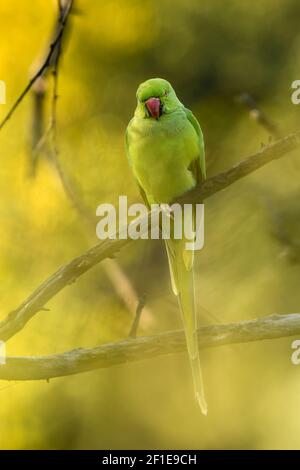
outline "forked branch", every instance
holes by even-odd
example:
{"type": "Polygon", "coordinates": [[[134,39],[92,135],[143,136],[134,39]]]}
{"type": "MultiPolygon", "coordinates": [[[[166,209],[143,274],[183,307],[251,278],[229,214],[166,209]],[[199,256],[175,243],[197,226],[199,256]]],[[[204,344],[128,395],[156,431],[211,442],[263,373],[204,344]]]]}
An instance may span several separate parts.
{"type": "MultiPolygon", "coordinates": [[[[74,282],[83,274],[100,262],[106,258],[112,257],[123,247],[131,242],[131,239],[119,240],[117,235],[116,239],[103,241],[62,267],[50,277],[43,282],[22,304],[9,314],[0,324],[0,340],[6,341],[22,329],[31,318],[47,304],[47,302],[68,285],[74,282]]],[[[232,168],[216,176],[210,178],[182,197],[177,201],[182,202],[194,202],[201,201],[213,195],[226,188],[235,182],[258,169],[271,161],[276,160],[286,155],[292,151],[300,147],[300,130],[263,148],[257,153],[243,160],[238,164],[232,168]]]]}

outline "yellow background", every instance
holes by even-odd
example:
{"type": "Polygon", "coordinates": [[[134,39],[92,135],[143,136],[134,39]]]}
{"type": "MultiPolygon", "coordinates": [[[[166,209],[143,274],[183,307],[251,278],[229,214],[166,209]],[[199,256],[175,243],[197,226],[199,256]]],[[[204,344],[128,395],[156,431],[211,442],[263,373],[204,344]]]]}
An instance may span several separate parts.
{"type": "MultiPolygon", "coordinates": [[[[254,1],[194,0],[107,0],[102,2],[77,0],[64,44],[59,83],[58,116],[58,139],[62,166],[76,183],[83,200],[94,217],[97,205],[103,202],[116,202],[120,194],[128,195],[131,202],[139,201],[139,194],[128,167],[124,150],[124,131],[135,107],[135,91],[139,82],[154,76],[163,76],[173,84],[180,98],[198,116],[206,141],[208,175],[213,175],[233,165],[268,141],[268,133],[249,117],[247,110],[235,100],[242,91],[251,94],[285,134],[298,129],[300,108],[291,104],[291,82],[299,78],[300,36],[298,24],[300,6],[297,0],[268,0],[254,1]]],[[[209,409],[208,418],[203,417],[194,402],[189,365],[185,354],[161,358],[44,382],[0,383],[0,449],[227,448],[300,448],[300,369],[290,363],[292,338],[278,340],[217,348],[202,352],[209,409]]],[[[299,151],[269,165],[206,201],[206,247],[197,256],[197,301],[202,324],[255,318],[268,314],[298,312],[300,308],[299,182],[300,172],[299,151]]],[[[36,178],[28,178],[30,140],[33,98],[29,94],[0,135],[0,319],[4,318],[41,282],[59,267],[97,242],[66,197],[56,173],[44,154],[40,158],[36,178]]],[[[50,311],[38,313],[7,345],[8,355],[38,355],[63,352],[76,347],[90,347],[127,337],[133,317],[117,298],[100,264],[49,302],[50,311]]],[[[28,81],[47,46],[56,15],[56,3],[40,0],[0,2],[1,35],[0,44],[0,79],[7,83],[7,104],[0,107],[1,120],[28,81]]],[[[171,294],[165,254],[161,243],[137,242],[119,253],[117,259],[139,293],[145,293],[155,318],[151,326],[141,328],[140,335],[181,327],[176,301],[171,294]]],[[[52,81],[48,77],[46,123],[49,116],[52,81]]]]}

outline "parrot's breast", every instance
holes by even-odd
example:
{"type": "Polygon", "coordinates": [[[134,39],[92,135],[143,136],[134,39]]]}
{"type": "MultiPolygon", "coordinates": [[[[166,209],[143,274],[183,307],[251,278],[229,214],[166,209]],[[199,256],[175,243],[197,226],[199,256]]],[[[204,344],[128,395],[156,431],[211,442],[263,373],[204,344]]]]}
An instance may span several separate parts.
{"type": "Polygon", "coordinates": [[[168,203],[196,185],[195,177],[189,169],[190,163],[199,156],[200,149],[198,136],[192,125],[187,118],[183,109],[172,113],[163,115],[159,120],[149,119],[133,118],[128,129],[128,151],[131,165],[138,181],[145,192],[149,203],[168,203]]]}

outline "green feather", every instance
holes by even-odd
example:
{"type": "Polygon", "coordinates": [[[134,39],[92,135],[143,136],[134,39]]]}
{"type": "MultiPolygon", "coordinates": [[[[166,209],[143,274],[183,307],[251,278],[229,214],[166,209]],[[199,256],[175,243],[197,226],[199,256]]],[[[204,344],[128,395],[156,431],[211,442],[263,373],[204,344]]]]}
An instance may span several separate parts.
{"type": "Polygon", "coordinates": [[[204,140],[202,131],[198,121],[191,111],[189,109],[185,108],[185,110],[187,117],[189,121],[193,126],[198,136],[199,140],[200,151],[198,159],[201,172],[202,179],[206,179],[206,168],[205,155],[204,140]]]}

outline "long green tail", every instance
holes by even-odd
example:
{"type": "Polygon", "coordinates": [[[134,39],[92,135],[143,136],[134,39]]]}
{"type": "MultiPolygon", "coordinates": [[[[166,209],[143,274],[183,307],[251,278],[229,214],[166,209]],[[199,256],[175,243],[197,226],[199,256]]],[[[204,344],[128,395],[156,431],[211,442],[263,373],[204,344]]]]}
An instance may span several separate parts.
{"type": "Polygon", "coordinates": [[[207,405],[204,392],[203,380],[200,362],[197,335],[197,319],[195,303],[193,264],[194,252],[185,250],[185,239],[182,240],[166,240],[166,244],[172,285],[173,290],[178,299],[183,321],[189,357],[192,370],[195,392],[195,396],[203,414],[207,416],[207,405]]]}

